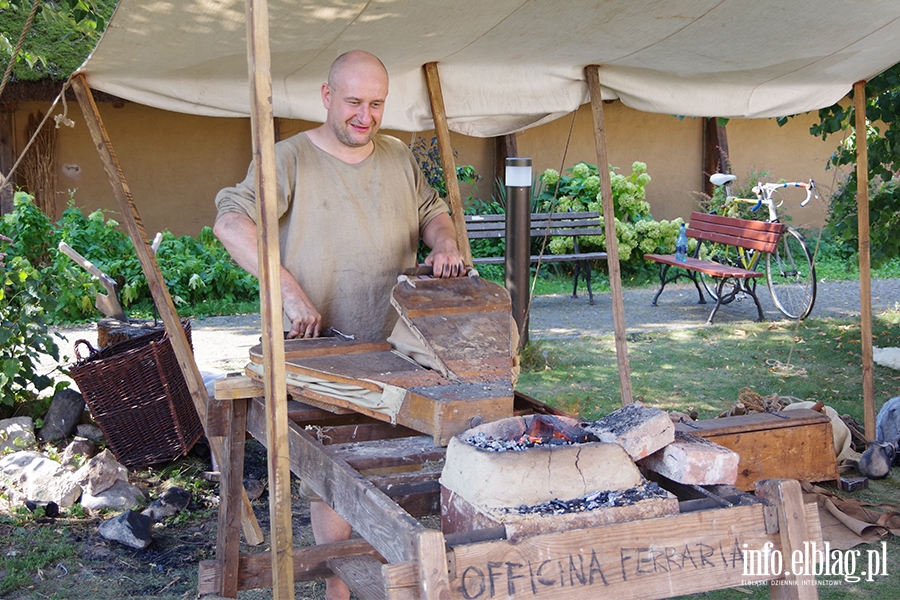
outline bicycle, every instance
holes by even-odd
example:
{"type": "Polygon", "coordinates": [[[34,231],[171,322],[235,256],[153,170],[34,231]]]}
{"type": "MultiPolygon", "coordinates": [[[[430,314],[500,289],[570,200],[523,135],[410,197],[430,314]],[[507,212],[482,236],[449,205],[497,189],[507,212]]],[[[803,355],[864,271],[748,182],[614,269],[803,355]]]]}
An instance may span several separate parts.
{"type": "MultiPolygon", "coordinates": [[[[804,319],[811,313],[816,299],[816,277],[813,257],[802,235],[792,227],[787,225],[775,252],[766,254],[765,269],[768,288],[775,306],[787,317],[793,319],[804,319]]],[[[744,202],[754,204],[750,211],[755,212],[762,206],[766,206],[768,213],[767,222],[780,222],[776,209],[783,204],[773,198],[774,192],[780,188],[797,187],[806,189],[808,195],[799,205],[804,207],[814,195],[818,200],[818,193],[814,182],[759,183],[752,188],[757,198],[741,198],[731,195],[729,184],[738,178],[730,174],[715,173],[709,178],[713,185],[724,187],[726,198],[724,209],[734,202],[744,202]]],[[[737,266],[750,270],[757,270],[762,257],[760,252],[702,241],[696,250],[695,256],[723,264],[737,266]]],[[[700,278],[708,294],[717,301],[716,280],[701,273],[700,278]]],[[[735,294],[723,294],[723,303],[731,302],[735,294]]]]}

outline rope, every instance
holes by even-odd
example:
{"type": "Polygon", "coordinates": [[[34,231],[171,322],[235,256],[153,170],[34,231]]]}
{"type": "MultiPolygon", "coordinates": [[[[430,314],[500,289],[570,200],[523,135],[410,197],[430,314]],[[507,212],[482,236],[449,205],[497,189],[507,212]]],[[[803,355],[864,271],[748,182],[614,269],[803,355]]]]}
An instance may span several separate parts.
{"type": "MultiPolygon", "coordinates": [[[[545,253],[553,214],[554,214],[561,178],[557,180],[548,212],[548,218],[546,227],[537,261],[529,295],[528,313],[530,313],[534,295],[534,291],[542,263],[542,259],[545,253]]],[[[572,112],[572,117],[565,146],[561,160],[561,164],[558,173],[563,173],[566,163],[569,146],[572,138],[577,110],[572,112]]]]}
{"type": "Polygon", "coordinates": [[[1,96],[9,79],[14,65],[17,59],[19,53],[24,43],[25,37],[32,24],[35,15],[40,4],[40,0],[35,0],[20,36],[9,63],[3,76],[2,82],[0,82],[0,94],[1,96]]]}

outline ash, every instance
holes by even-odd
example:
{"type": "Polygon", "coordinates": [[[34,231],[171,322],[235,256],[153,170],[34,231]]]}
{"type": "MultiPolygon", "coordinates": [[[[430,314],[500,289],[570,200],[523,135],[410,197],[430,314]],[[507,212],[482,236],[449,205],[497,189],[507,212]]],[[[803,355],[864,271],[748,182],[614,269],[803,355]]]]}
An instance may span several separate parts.
{"type": "Polygon", "coordinates": [[[546,441],[523,439],[498,439],[481,432],[464,439],[466,443],[483,451],[490,452],[517,452],[536,447],[557,446],[569,446],[578,443],[560,438],[553,438],[546,441]]]}
{"type": "Polygon", "coordinates": [[[524,505],[517,507],[504,509],[507,513],[526,514],[540,514],[549,515],[585,512],[602,508],[626,506],[634,504],[640,501],[656,498],[667,498],[668,494],[655,482],[650,482],[624,490],[598,491],[585,496],[569,500],[554,499],[548,502],[532,506],[524,505]]]}

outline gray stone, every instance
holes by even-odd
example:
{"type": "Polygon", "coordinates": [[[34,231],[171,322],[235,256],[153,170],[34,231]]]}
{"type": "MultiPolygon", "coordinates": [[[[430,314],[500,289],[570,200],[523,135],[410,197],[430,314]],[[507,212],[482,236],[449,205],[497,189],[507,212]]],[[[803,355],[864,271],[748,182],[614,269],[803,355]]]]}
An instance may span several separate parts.
{"type": "Polygon", "coordinates": [[[152,541],[150,529],[153,520],[134,511],[128,510],[113,518],[102,522],[98,528],[98,532],[103,538],[114,541],[135,549],[142,550],[148,547],[152,541]]]}
{"type": "Polygon", "coordinates": [[[80,436],[76,436],[73,441],[68,444],[61,458],[61,464],[66,467],[74,469],[78,468],[76,464],[76,457],[80,456],[87,460],[93,457],[96,453],[96,443],[91,440],[80,436]]]}
{"type": "Polygon", "coordinates": [[[189,491],[179,487],[171,487],[164,492],[160,498],[155,501],[142,512],[142,514],[151,518],[155,521],[159,521],[165,518],[176,514],[187,508],[191,500],[191,495],[189,491]]]}
{"type": "Polygon", "coordinates": [[[107,449],[93,457],[80,469],[76,473],[76,477],[86,494],[96,496],[110,488],[119,480],[128,481],[128,469],[120,464],[111,452],[107,449]]]}
{"type": "Polygon", "coordinates": [[[7,450],[22,450],[34,444],[36,440],[35,437],[33,421],[31,417],[14,417],[12,418],[0,420],[0,454],[7,450]]]}
{"type": "Polygon", "coordinates": [[[98,442],[104,440],[104,434],[100,428],[91,424],[81,424],[76,426],[76,432],[78,436],[87,438],[93,441],[98,442]]]}
{"type": "Polygon", "coordinates": [[[52,501],[64,508],[72,505],[82,495],[82,490],[74,475],[60,464],[40,453],[31,451],[19,451],[0,458],[0,484],[9,490],[11,498],[24,499],[35,501],[52,501]]]}
{"type": "Polygon", "coordinates": [[[85,408],[85,401],[80,393],[71,389],[63,389],[55,394],[50,407],[44,418],[44,423],[38,434],[42,441],[56,441],[69,437],[80,422],[85,408]]]}
{"type": "Polygon", "coordinates": [[[144,494],[140,488],[121,480],[117,480],[113,486],[96,495],[91,495],[86,492],[82,495],[81,504],[85,509],[94,510],[101,510],[105,509],[114,510],[127,510],[139,505],[145,500],[144,494]]]}

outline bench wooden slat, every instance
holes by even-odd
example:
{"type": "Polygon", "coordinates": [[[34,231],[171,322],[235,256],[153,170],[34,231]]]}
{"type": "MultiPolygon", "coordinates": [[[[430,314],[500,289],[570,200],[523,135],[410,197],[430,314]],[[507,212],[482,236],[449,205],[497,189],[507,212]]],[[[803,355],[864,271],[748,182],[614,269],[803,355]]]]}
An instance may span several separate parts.
{"type": "Polygon", "coordinates": [[[665,255],[645,254],[645,258],[652,260],[656,262],[700,272],[715,277],[749,278],[762,277],[764,273],[729,266],[690,257],[684,262],[677,262],[673,255],[665,255]]]}
{"type": "MultiPolygon", "coordinates": [[[[590,253],[568,254],[545,254],[540,258],[541,262],[566,262],[592,260],[605,260],[609,257],[606,252],[588,252],[590,253]]],[[[501,264],[505,263],[505,257],[500,256],[498,257],[479,257],[473,258],[473,264],[501,264]]],[[[538,254],[530,257],[530,263],[537,263],[539,258],[538,254]]]]}

